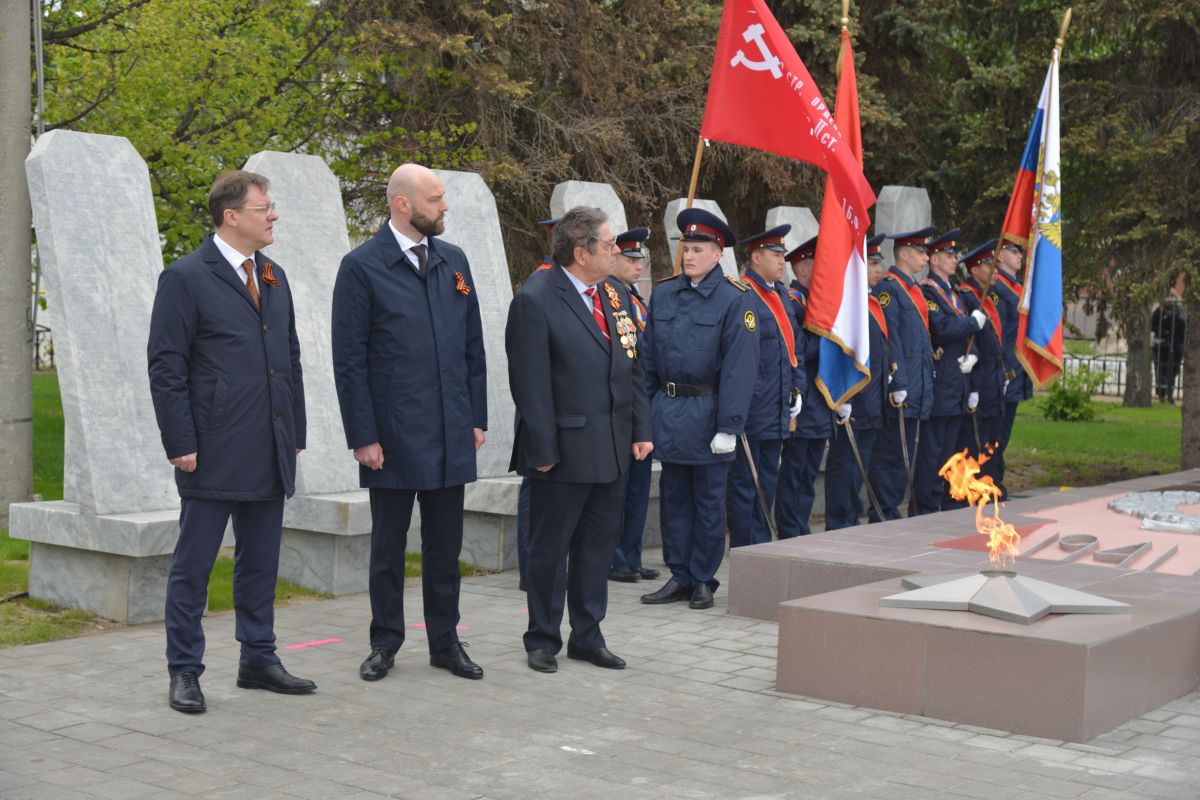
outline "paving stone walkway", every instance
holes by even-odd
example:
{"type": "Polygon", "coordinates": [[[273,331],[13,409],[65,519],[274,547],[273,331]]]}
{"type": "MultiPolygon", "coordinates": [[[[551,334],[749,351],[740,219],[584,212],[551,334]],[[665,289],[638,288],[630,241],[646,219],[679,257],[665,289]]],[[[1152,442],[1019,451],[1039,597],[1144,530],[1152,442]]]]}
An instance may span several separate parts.
{"type": "MultiPolygon", "coordinates": [[[[528,670],[521,643],[526,616],[514,573],[468,578],[462,586],[463,638],[486,673],[484,681],[467,681],[428,666],[423,630],[413,628],[390,676],[376,684],[360,681],[356,668],[367,652],[368,599],[360,595],[281,608],[276,618],[281,655],[292,673],[318,681],[316,695],[292,697],[234,688],[237,658],[232,613],[207,619],[209,646],[202,683],[210,710],[192,717],[168,709],[162,625],[138,626],[60,642],[0,650],[0,798],[11,800],[98,798],[268,798],[445,800],[555,798],[697,798],[764,800],[768,798],[1086,798],[1092,800],[1200,797],[1200,693],[1192,693],[1087,744],[1061,743],[982,728],[780,695],[774,692],[776,624],[727,615],[723,589],[711,611],[691,611],[683,604],[645,607],[637,601],[647,584],[611,584],[610,616],[604,626],[610,647],[630,663],[618,673],[563,658],[554,676],[528,670]],[[340,638],[339,642],[286,650],[289,645],[340,638]]],[[[420,620],[420,591],[408,589],[410,623],[420,620]]],[[[1014,676],[996,691],[1018,691],[1023,676],[1014,676]]]]}

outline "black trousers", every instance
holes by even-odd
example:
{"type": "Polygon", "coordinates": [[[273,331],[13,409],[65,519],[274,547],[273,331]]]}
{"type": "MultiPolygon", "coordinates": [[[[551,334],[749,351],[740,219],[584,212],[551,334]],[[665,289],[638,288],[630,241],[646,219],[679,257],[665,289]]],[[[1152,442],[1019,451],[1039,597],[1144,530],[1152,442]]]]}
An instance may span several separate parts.
{"type": "Polygon", "coordinates": [[[421,533],[422,588],[426,631],[430,653],[445,651],[457,643],[456,627],[459,620],[459,599],[461,575],[458,562],[462,547],[464,486],[459,486],[423,491],[373,488],[369,490],[372,518],[369,589],[372,612],[370,640],[372,646],[398,650],[406,638],[403,604],[405,553],[414,500],[420,503],[421,533]]]}
{"type": "Polygon", "coordinates": [[[606,646],[599,625],[606,615],[608,584],[607,577],[618,536],[626,482],[624,475],[612,482],[601,484],[563,483],[537,479],[532,480],[531,515],[531,537],[526,579],[529,625],[524,637],[525,650],[545,649],[556,653],[562,648],[561,625],[565,599],[571,630],[568,643],[571,649],[592,650],[606,646]]]}

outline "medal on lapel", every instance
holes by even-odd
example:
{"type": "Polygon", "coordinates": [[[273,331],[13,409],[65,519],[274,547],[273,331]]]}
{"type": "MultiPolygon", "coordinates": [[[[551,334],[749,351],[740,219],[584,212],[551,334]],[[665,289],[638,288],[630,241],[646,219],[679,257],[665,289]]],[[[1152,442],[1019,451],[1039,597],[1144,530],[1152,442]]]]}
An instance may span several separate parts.
{"type": "Polygon", "coordinates": [[[613,309],[620,309],[621,305],[619,297],[614,288],[605,282],[604,286],[611,305],[613,309]]]}
{"type": "MultiPolygon", "coordinates": [[[[618,336],[618,342],[624,349],[627,357],[631,359],[637,355],[637,339],[636,326],[626,310],[613,311],[614,321],[618,336]]],[[[619,305],[619,301],[611,287],[606,287],[610,293],[610,298],[619,305]]]]}
{"type": "Polygon", "coordinates": [[[454,271],[453,276],[455,280],[455,287],[458,292],[464,296],[470,295],[471,287],[466,284],[463,273],[454,271]]]}

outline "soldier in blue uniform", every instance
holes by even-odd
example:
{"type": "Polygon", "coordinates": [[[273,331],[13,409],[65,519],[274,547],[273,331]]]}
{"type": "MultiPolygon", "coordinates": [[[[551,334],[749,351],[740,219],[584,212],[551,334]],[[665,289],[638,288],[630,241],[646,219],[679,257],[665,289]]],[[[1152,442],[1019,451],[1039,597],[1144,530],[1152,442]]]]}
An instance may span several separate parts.
{"type": "MultiPolygon", "coordinates": [[[[613,581],[632,582],[644,579],[651,580],[659,577],[659,570],[642,566],[642,554],[645,522],[651,486],[652,459],[631,460],[628,468],[623,512],[621,518],[619,538],[614,553],[608,579],[613,581]]],[[[646,307],[636,287],[643,270],[645,255],[642,245],[650,235],[647,227],[637,227],[614,237],[619,253],[616,257],[613,276],[629,289],[631,304],[630,313],[640,334],[645,331],[647,320],[646,307]]]]}
{"type": "MultiPolygon", "coordinates": [[[[839,419],[831,439],[824,482],[827,531],[858,525],[862,509],[860,497],[864,479],[854,456],[846,426],[851,426],[863,465],[870,464],[875,444],[884,424],[885,388],[891,365],[888,352],[888,332],[883,310],[875,296],[868,293],[870,380],[848,403],[841,406],[838,412],[839,419]]],[[[869,291],[881,280],[884,272],[881,245],[886,236],[880,234],[866,241],[869,291]]]]}
{"type": "Polygon", "coordinates": [[[990,475],[996,480],[993,453],[1000,436],[1004,413],[1004,378],[1003,327],[996,303],[998,298],[991,284],[996,243],[994,239],[966,254],[961,260],[969,276],[959,285],[958,291],[969,314],[979,311],[986,315],[990,323],[976,335],[974,351],[979,359],[970,375],[970,391],[967,402],[967,412],[962,422],[957,450],[967,449],[972,456],[979,460],[981,452],[988,456],[981,466],[981,474],[990,475]]]}
{"type": "MultiPolygon", "coordinates": [[[[529,505],[532,491],[531,487],[532,479],[523,476],[519,489],[517,513],[517,548],[519,577],[518,590],[524,591],[531,534],[529,505]]],[[[544,229],[548,242],[552,241],[554,230],[559,218],[550,218],[536,223],[544,229]]],[[[553,257],[548,253],[533,273],[543,272],[553,265],[553,257]]]]}
{"type": "MultiPolygon", "coordinates": [[[[775,508],[775,519],[778,537],[784,539],[810,533],[809,519],[815,498],[815,482],[828,438],[832,435],[833,415],[816,386],[820,337],[804,333],[797,347],[797,356],[802,362],[808,379],[803,400],[803,407],[796,419],[792,434],[784,443],[775,508]]],[[[786,259],[792,266],[795,277],[788,292],[795,299],[796,327],[800,331],[804,323],[808,300],[808,285],[811,280],[817,237],[813,237],[786,255],[786,259]]]]}
{"type": "Polygon", "coordinates": [[[968,353],[968,346],[987,323],[987,316],[981,311],[967,312],[951,282],[957,268],[957,241],[961,231],[954,229],[928,243],[930,273],[921,286],[927,305],[933,364],[933,395],[930,416],[921,426],[921,438],[913,482],[915,505],[910,499],[909,516],[939,512],[948,493],[946,481],[937,473],[955,450],[968,399],[970,375],[979,358],[974,352],[968,353]]]}
{"type": "Polygon", "coordinates": [[[660,507],[664,552],[672,576],[662,588],[641,598],[644,603],[656,604],[687,600],[692,608],[711,608],[718,582],[714,577],[724,554],[724,507],[727,476],[738,438],[744,432],[755,381],[759,336],[755,297],[744,280],[725,278],[718,264],[724,248],[736,244],[736,234],[714,214],[695,208],[682,211],[677,218],[683,252],[681,273],[658,283],[651,298],[642,349],[651,402],[654,454],[662,463],[660,507]]]}
{"type": "MultiPolygon", "coordinates": [[[[873,292],[883,311],[887,326],[891,371],[886,389],[887,399],[884,427],[875,446],[869,467],[870,479],[886,519],[898,519],[906,490],[920,421],[928,419],[932,408],[933,366],[928,327],[928,305],[914,277],[928,264],[927,244],[935,229],[927,228],[893,235],[895,264],[874,287],[873,292]]],[[[873,508],[870,512],[871,521],[877,521],[873,508]]]]}
{"type": "Polygon", "coordinates": [[[783,441],[790,436],[790,423],[801,411],[806,382],[804,368],[797,356],[801,333],[793,313],[798,303],[786,292],[784,281],[785,254],[784,238],[790,230],[790,225],[782,225],[742,240],[749,257],[744,278],[758,299],[755,311],[759,321],[759,350],[755,388],[746,426],[745,444],[737,446],[735,462],[730,470],[726,505],[731,547],[768,542],[771,538],[771,530],[763,506],[770,510],[775,497],[783,441]],[[748,446],[762,494],[761,502],[746,451],[748,446]]]}
{"type": "Polygon", "coordinates": [[[1004,453],[1010,439],[1019,403],[1032,397],[1033,391],[1032,383],[1016,356],[1016,346],[1023,286],[1017,277],[1023,259],[1022,248],[1011,241],[1005,241],[996,254],[996,270],[993,289],[997,297],[997,306],[1001,322],[1004,347],[1005,406],[996,451],[992,458],[992,468],[996,483],[1002,490],[1002,499],[1007,499],[1007,491],[1004,485],[1004,453]]]}

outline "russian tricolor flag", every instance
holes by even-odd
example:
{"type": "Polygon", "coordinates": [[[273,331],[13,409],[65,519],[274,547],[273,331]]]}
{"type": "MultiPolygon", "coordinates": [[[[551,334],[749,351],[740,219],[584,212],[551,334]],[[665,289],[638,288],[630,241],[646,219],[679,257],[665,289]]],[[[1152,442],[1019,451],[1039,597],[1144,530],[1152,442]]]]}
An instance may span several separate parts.
{"type": "MultiPolygon", "coordinates": [[[[870,381],[870,365],[865,242],[869,220],[848,219],[849,211],[838,198],[843,194],[834,188],[834,175],[827,176],[805,324],[805,328],[821,337],[816,385],[831,409],[837,410],[870,381]]],[[[848,30],[842,29],[842,65],[835,105],[835,123],[861,170],[862,146],[856,78],[848,30]]],[[[874,203],[873,193],[868,202],[874,203]]]]}
{"type": "Polygon", "coordinates": [[[1002,237],[1026,246],[1027,261],[1016,346],[1017,357],[1036,386],[1043,388],[1061,375],[1063,364],[1062,285],[1062,234],[1058,67],[1059,51],[1056,47],[1053,53],[1016,179],[1002,231],[1002,237]]]}

